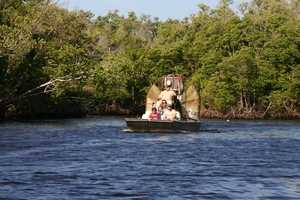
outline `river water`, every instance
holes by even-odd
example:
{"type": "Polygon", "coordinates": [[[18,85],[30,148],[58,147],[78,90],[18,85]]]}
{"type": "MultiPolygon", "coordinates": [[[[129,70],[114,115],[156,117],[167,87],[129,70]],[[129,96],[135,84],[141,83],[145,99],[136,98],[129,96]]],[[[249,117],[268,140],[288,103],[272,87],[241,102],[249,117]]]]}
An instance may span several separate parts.
{"type": "Polygon", "coordinates": [[[0,199],[10,200],[17,199],[52,199],[76,199],[80,200],[89,199],[300,199],[300,121],[248,121],[203,120],[201,130],[195,133],[164,134],[160,133],[131,133],[122,131],[128,127],[122,117],[107,116],[79,119],[49,120],[41,120],[26,122],[0,122],[0,199]]]}

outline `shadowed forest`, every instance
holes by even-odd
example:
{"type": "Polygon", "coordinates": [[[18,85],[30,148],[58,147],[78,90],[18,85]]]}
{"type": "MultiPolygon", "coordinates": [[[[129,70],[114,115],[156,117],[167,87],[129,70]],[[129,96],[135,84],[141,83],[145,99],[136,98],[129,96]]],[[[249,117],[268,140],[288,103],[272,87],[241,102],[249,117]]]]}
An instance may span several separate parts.
{"type": "Polygon", "coordinates": [[[145,108],[145,97],[149,88],[156,79],[166,74],[178,73],[192,81],[198,90],[201,101],[201,118],[271,119],[300,119],[300,0],[249,0],[240,4],[238,13],[230,8],[233,0],[220,0],[215,9],[199,2],[198,12],[182,19],[170,19],[163,21],[156,17],[144,14],[138,17],[133,11],[126,16],[120,16],[117,10],[110,12],[105,16],[94,16],[92,12],[80,10],[69,11],[56,1],[48,0],[0,0],[0,119],[82,117],[87,115],[126,114],[134,115],[143,113],[145,108]]]}

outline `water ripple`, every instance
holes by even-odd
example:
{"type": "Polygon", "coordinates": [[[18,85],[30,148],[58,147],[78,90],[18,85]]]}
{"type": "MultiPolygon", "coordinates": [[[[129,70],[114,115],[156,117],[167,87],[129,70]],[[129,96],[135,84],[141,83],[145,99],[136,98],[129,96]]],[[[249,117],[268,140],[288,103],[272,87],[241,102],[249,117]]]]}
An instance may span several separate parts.
{"type": "Polygon", "coordinates": [[[154,133],[125,133],[121,130],[126,129],[126,124],[121,117],[98,117],[94,118],[59,120],[44,120],[29,122],[9,122],[0,124],[0,199],[300,199],[300,155],[299,151],[300,141],[300,123],[296,121],[232,121],[212,120],[204,121],[200,132],[196,133],[168,134],[154,133]]]}

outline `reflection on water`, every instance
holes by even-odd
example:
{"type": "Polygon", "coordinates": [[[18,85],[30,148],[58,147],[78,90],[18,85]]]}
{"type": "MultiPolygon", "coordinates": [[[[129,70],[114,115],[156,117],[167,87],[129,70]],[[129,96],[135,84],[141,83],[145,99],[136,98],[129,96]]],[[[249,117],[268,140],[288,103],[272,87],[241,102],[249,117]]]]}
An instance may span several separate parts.
{"type": "Polygon", "coordinates": [[[80,119],[44,120],[25,122],[6,122],[0,124],[0,199],[151,199],[300,199],[300,193],[300,121],[242,121],[204,120],[200,132],[196,133],[169,134],[155,133],[130,133],[122,131],[128,127],[122,117],[109,116],[80,119]]]}

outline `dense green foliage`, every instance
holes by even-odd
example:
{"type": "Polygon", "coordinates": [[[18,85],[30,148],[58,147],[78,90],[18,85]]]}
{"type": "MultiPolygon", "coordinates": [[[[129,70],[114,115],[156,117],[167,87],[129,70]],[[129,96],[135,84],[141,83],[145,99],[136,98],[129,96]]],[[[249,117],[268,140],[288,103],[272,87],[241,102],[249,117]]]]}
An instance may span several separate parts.
{"type": "Polygon", "coordinates": [[[201,115],[205,117],[260,118],[295,118],[300,116],[300,0],[250,0],[239,5],[240,14],[235,13],[229,6],[234,2],[230,0],[220,0],[218,6],[213,9],[203,4],[199,4],[199,14],[188,16],[181,20],[169,19],[164,22],[147,15],[137,17],[134,12],[130,12],[127,17],[120,16],[117,10],[106,15],[95,17],[92,13],[80,10],[71,12],[59,6],[56,2],[48,0],[0,0],[0,114],[1,118],[24,117],[53,117],[82,116],[86,114],[109,114],[113,113],[130,114],[143,110],[145,96],[150,85],[158,78],[166,74],[176,72],[192,80],[198,89],[201,97],[201,115]]]}

